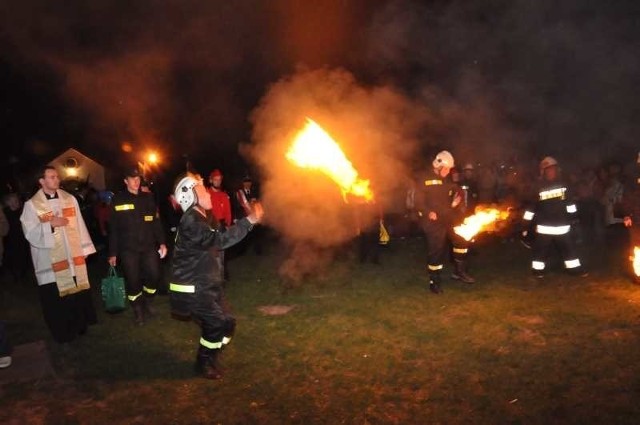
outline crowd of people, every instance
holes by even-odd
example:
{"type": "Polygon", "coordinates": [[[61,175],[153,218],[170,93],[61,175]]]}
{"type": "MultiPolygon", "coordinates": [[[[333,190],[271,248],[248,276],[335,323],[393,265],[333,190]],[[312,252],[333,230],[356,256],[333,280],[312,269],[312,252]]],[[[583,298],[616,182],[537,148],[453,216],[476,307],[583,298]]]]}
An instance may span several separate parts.
{"type": "MultiPolygon", "coordinates": [[[[44,320],[54,340],[65,344],[84,334],[97,320],[86,263],[88,257],[102,250],[108,264],[121,270],[125,280],[126,294],[136,325],[142,326],[154,316],[152,302],[164,280],[162,259],[171,257],[167,292],[170,296],[172,312],[176,317],[192,318],[202,328],[195,368],[198,374],[210,379],[218,379],[222,374],[217,361],[219,352],[233,336],[235,321],[224,303],[224,285],[228,279],[225,251],[244,242],[244,249],[251,245],[257,255],[263,250],[260,233],[263,210],[251,178],[246,176],[237,190],[231,192],[224,190],[222,170],[214,169],[206,180],[190,172],[180,177],[169,198],[180,219],[169,224],[139,169],[133,166],[122,173],[123,190],[99,192],[85,186],[71,193],[63,189],[56,168],[45,165],[38,177],[39,190],[26,200],[12,192],[4,197],[4,207],[0,212],[0,240],[4,242],[4,275],[20,282],[30,269],[35,274],[44,320]]],[[[429,290],[436,295],[443,294],[443,271],[448,260],[453,264],[451,278],[467,284],[476,283],[468,266],[470,242],[453,230],[480,205],[496,205],[508,208],[511,213],[500,237],[518,240],[531,247],[531,273],[544,279],[553,255],[561,259],[565,269],[576,276],[587,277],[587,271],[578,254],[576,242],[601,240],[607,226],[617,225],[631,228],[632,243],[640,245],[640,174],[623,173],[624,166],[616,162],[600,168],[571,171],[550,155],[531,168],[521,164],[501,164],[489,166],[468,162],[459,167],[450,151],[441,151],[428,162],[428,171],[417,177],[406,198],[407,220],[412,222],[426,241],[425,271],[429,279],[429,290]]],[[[378,204],[362,202],[356,210],[377,219],[358,222],[357,243],[359,260],[381,264],[381,247],[389,241],[384,212],[378,204]]],[[[0,353],[0,367],[7,364],[7,349],[0,353]]],[[[6,335],[0,335],[0,343],[7,348],[6,335]]]]}

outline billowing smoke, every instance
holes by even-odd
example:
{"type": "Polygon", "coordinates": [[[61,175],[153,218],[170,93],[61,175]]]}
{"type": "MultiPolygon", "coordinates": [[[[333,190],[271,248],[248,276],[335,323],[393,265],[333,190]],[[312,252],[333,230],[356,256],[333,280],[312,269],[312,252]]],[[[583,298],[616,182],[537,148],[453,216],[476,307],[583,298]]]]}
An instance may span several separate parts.
{"type": "Polygon", "coordinates": [[[417,138],[428,119],[429,112],[390,87],[362,87],[350,72],[339,69],[322,69],[318,70],[301,71],[272,85],[252,115],[254,127],[253,142],[247,153],[259,165],[262,177],[262,197],[267,213],[267,223],[277,229],[291,246],[292,255],[280,270],[289,278],[295,279],[324,266],[322,258],[329,260],[330,256],[318,255],[327,249],[342,245],[356,236],[357,218],[370,221],[375,220],[375,214],[364,217],[355,217],[363,212],[356,199],[346,203],[337,185],[321,172],[299,168],[286,160],[285,155],[297,132],[304,126],[306,117],[313,119],[337,141],[362,178],[369,179],[381,210],[403,205],[405,191],[412,172],[407,166],[418,145],[417,138]]]}

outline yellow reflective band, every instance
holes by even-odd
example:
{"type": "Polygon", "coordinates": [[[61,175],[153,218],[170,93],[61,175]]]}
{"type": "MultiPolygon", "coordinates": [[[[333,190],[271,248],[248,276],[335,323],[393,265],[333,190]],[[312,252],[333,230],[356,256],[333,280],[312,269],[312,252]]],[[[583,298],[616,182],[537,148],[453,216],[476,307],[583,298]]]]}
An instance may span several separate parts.
{"type": "Polygon", "coordinates": [[[531,221],[534,217],[534,213],[530,211],[525,211],[523,218],[524,220],[531,221]]]}
{"type": "Polygon", "coordinates": [[[144,221],[153,221],[154,217],[155,216],[145,215],[144,217],[144,221]]]}
{"type": "Polygon", "coordinates": [[[128,295],[128,300],[133,302],[134,301],[139,298],[142,294],[142,292],[139,293],[135,295],[128,295]]]}
{"type": "Polygon", "coordinates": [[[576,268],[581,266],[580,260],[578,259],[574,259],[572,260],[568,260],[564,262],[567,269],[576,268]]]}
{"type": "Polygon", "coordinates": [[[433,271],[435,271],[443,269],[443,265],[428,265],[428,270],[433,271]]]}
{"type": "Polygon", "coordinates": [[[228,344],[231,340],[231,337],[225,337],[227,336],[223,337],[222,344],[224,345],[228,344]]]}
{"type": "Polygon", "coordinates": [[[154,294],[156,293],[156,289],[154,288],[149,288],[145,286],[143,286],[143,291],[149,294],[154,294]]]}
{"type": "Polygon", "coordinates": [[[170,291],[185,293],[195,293],[195,286],[193,285],[184,285],[172,283],[170,283],[169,287],[170,291]]]}
{"type": "Polygon", "coordinates": [[[565,198],[565,193],[567,189],[564,187],[560,188],[552,189],[544,191],[543,191],[539,193],[539,199],[542,201],[546,200],[559,198],[564,200],[565,198]]]}
{"type": "Polygon", "coordinates": [[[444,181],[435,179],[433,180],[425,180],[424,183],[425,186],[436,185],[442,185],[444,181]]]}
{"type": "Polygon", "coordinates": [[[532,268],[535,270],[544,270],[545,268],[545,263],[540,261],[532,261],[532,268]]]}
{"type": "Polygon", "coordinates": [[[123,211],[136,209],[134,204],[122,204],[120,205],[116,205],[115,208],[116,211],[123,211]]]}
{"type": "Polygon", "coordinates": [[[575,204],[571,204],[566,206],[566,211],[569,213],[575,213],[577,212],[577,208],[575,204]]]}
{"type": "Polygon", "coordinates": [[[538,225],[536,228],[537,233],[547,235],[562,235],[566,234],[570,231],[571,225],[554,226],[538,225]]]}
{"type": "Polygon", "coordinates": [[[453,248],[453,252],[463,254],[468,252],[468,249],[466,248],[453,248]]]}
{"type": "Polygon", "coordinates": [[[200,341],[200,345],[210,349],[220,349],[222,346],[222,342],[212,342],[208,341],[201,337],[200,341]]]}

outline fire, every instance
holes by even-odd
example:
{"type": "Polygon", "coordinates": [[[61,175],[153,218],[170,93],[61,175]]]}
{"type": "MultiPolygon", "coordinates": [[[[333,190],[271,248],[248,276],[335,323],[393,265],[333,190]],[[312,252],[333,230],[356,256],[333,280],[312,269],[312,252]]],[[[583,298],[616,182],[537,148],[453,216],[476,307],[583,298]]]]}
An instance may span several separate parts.
{"type": "Polygon", "coordinates": [[[373,193],[369,187],[369,181],[358,178],[358,173],[335,140],[313,120],[307,117],[307,122],[303,129],[297,133],[292,144],[286,154],[287,159],[302,168],[318,170],[333,180],[340,188],[344,197],[348,194],[363,198],[367,201],[373,200],[373,193]]]}
{"type": "Polygon", "coordinates": [[[640,278],[640,247],[635,246],[637,247],[634,247],[634,255],[629,258],[632,262],[633,267],[635,275],[640,278]]]}
{"type": "Polygon", "coordinates": [[[469,241],[475,237],[479,232],[483,231],[491,230],[491,226],[498,220],[504,220],[509,216],[509,211],[504,211],[494,208],[479,207],[475,208],[475,214],[465,218],[463,224],[454,227],[454,232],[466,240],[469,241]]]}

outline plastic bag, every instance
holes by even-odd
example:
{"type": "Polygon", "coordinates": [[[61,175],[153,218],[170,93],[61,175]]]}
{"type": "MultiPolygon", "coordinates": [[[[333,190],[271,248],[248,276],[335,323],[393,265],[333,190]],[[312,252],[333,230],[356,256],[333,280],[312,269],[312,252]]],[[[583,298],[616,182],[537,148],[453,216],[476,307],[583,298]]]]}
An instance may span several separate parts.
{"type": "Polygon", "coordinates": [[[125,282],[123,277],[119,277],[116,270],[113,266],[110,266],[108,276],[102,279],[101,284],[101,290],[104,307],[107,312],[117,312],[125,310],[126,306],[126,299],[125,282]]]}

